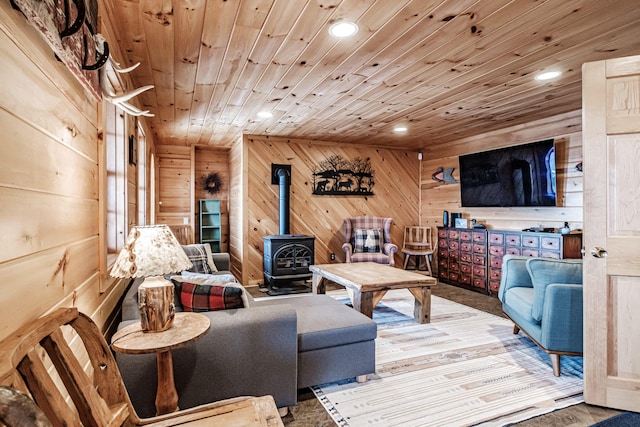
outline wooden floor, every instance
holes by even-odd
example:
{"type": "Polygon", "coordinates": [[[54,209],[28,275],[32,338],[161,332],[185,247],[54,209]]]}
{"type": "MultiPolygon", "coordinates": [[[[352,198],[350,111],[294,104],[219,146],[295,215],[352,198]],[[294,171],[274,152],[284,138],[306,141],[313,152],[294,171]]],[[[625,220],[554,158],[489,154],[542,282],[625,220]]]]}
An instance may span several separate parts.
{"type": "MultiPolygon", "coordinates": [[[[523,427],[586,427],[600,421],[618,415],[620,411],[584,404],[580,404],[521,422],[516,425],[523,427]]],[[[298,405],[290,409],[289,414],[282,419],[286,427],[331,427],[336,425],[312,392],[308,389],[303,389],[298,391],[298,405]]],[[[432,294],[496,315],[504,317],[499,300],[496,298],[442,283],[432,289],[432,294]]],[[[248,287],[249,292],[255,297],[261,297],[268,296],[257,287],[248,287]]],[[[327,290],[332,289],[328,285],[327,290]]]]}

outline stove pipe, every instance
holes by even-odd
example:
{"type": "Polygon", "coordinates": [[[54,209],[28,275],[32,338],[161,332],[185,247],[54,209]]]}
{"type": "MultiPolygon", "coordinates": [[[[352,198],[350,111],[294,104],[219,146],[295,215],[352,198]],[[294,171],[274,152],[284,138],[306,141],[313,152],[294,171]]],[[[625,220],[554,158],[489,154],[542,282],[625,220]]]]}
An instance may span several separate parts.
{"type": "Polygon", "coordinates": [[[290,175],[289,171],[283,168],[279,168],[276,172],[279,180],[279,231],[281,235],[290,234],[290,224],[289,211],[290,197],[289,193],[290,185],[290,175]]]}

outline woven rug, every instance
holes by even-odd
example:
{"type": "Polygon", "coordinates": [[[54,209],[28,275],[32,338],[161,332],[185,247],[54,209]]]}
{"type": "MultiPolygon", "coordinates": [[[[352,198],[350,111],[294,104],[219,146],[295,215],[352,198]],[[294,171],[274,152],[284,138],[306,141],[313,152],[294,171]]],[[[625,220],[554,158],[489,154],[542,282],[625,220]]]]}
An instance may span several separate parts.
{"type": "MultiPolygon", "coordinates": [[[[313,392],[339,426],[503,426],[583,402],[582,357],[561,357],[562,377],[554,377],[548,355],[540,350],[522,334],[514,335],[512,321],[437,297],[432,297],[432,320],[430,324],[417,324],[413,318],[413,296],[406,290],[397,290],[388,293],[374,310],[374,319],[378,325],[378,337],[376,341],[376,373],[365,383],[359,384],[350,380],[313,387],[313,392]]],[[[346,291],[333,291],[328,294],[347,303],[346,291]]]]}

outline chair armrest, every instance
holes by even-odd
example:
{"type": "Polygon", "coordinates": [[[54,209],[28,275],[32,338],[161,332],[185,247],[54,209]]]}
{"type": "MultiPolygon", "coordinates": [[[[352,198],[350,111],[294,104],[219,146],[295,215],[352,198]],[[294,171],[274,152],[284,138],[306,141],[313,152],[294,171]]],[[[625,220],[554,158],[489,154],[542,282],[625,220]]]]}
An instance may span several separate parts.
{"type": "Polygon", "coordinates": [[[227,253],[212,253],[212,258],[216,267],[218,271],[230,271],[230,255],[227,253]]]}
{"type": "Polygon", "coordinates": [[[384,243],[383,250],[384,253],[388,255],[393,256],[393,254],[397,252],[398,248],[399,247],[395,244],[391,243],[384,243]]]}
{"type": "Polygon", "coordinates": [[[545,302],[541,324],[541,345],[548,350],[563,351],[582,353],[583,349],[583,288],[581,284],[551,284],[546,287],[545,294],[545,302]]]}
{"type": "Polygon", "coordinates": [[[353,249],[351,243],[343,243],[342,248],[346,255],[346,262],[351,262],[351,258],[353,251],[353,249]]]}
{"type": "Polygon", "coordinates": [[[582,259],[560,259],[538,258],[530,258],[527,262],[527,269],[530,275],[534,290],[534,303],[532,309],[532,317],[537,321],[542,322],[544,304],[545,306],[546,287],[553,283],[574,284],[582,284],[583,278],[582,272],[583,268],[582,259]]]}
{"type": "Polygon", "coordinates": [[[514,255],[505,255],[502,262],[501,277],[501,281],[498,296],[499,300],[504,303],[505,299],[504,297],[507,290],[514,287],[533,287],[529,273],[526,267],[526,261],[531,258],[527,257],[514,255]]]}
{"type": "MultiPolygon", "coordinates": [[[[278,407],[294,406],[297,400],[297,317],[293,306],[283,305],[218,311],[201,313],[210,319],[211,328],[202,338],[181,348],[172,351],[176,389],[179,397],[179,408],[184,409],[237,396],[253,396],[272,395],[278,407]]],[[[155,400],[157,385],[156,354],[126,354],[116,353],[116,361],[133,404],[140,417],[152,417],[155,413],[155,400]]],[[[120,323],[119,329],[133,322],[120,323]]]]}

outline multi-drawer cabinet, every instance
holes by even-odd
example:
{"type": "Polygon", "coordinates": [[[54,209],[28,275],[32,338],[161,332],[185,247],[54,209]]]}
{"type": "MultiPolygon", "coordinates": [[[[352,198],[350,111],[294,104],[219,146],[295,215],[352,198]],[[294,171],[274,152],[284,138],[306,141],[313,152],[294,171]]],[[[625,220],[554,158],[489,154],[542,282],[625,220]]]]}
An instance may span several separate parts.
{"type": "Polygon", "coordinates": [[[487,252],[486,231],[477,229],[447,228],[439,227],[438,232],[438,277],[444,282],[480,291],[486,292],[487,282],[487,252]]]}
{"type": "Polygon", "coordinates": [[[569,258],[581,258],[582,234],[570,234],[564,235],[552,233],[526,232],[498,230],[488,230],[489,273],[489,293],[497,295],[499,289],[501,277],[502,257],[507,254],[558,259],[569,258]]]}
{"type": "Polygon", "coordinates": [[[542,233],[502,230],[492,230],[438,227],[438,278],[443,282],[497,296],[501,278],[502,257],[507,254],[549,258],[581,258],[582,234],[563,235],[551,233],[542,233]]]}

